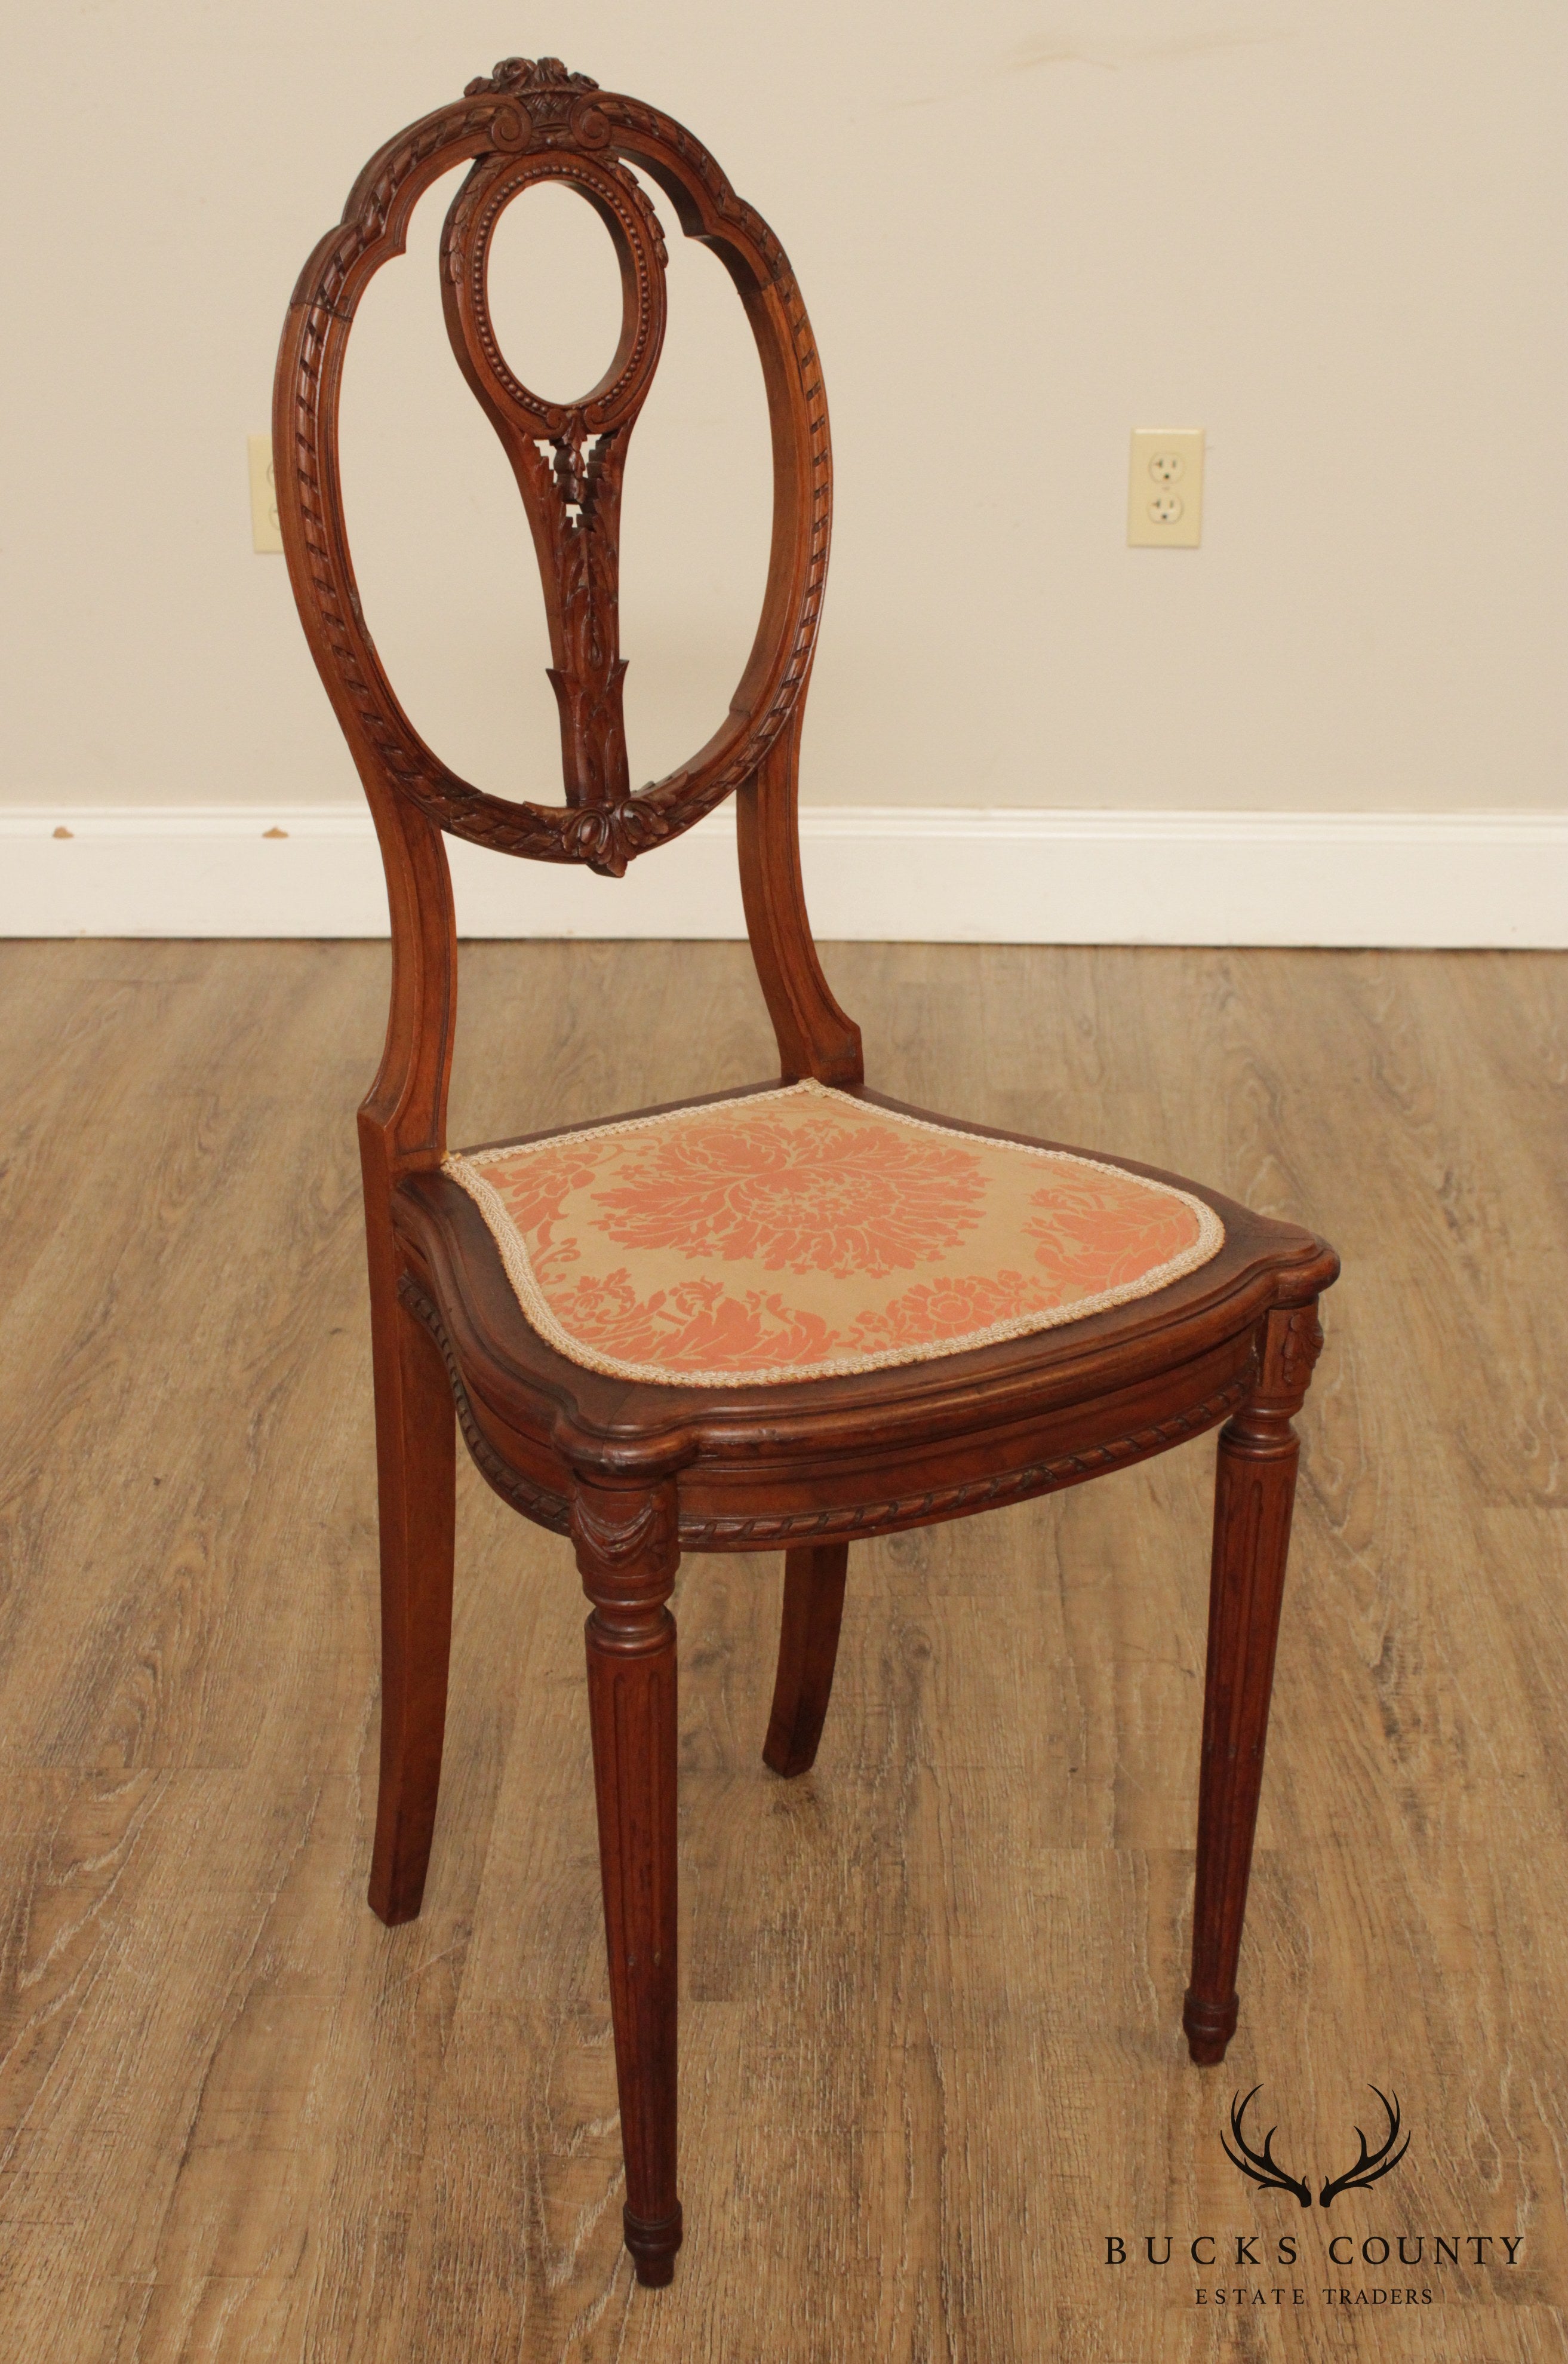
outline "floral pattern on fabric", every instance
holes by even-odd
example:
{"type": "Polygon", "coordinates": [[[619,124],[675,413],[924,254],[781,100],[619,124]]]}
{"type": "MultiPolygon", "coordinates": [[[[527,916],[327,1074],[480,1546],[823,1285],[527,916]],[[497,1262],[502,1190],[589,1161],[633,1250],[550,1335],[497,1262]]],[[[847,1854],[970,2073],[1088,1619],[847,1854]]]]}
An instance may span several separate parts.
{"type": "Polygon", "coordinates": [[[806,1379],[929,1358],[1045,1329],[1166,1286],[1215,1254],[1224,1234],[1214,1212],[1188,1193],[1074,1154],[970,1135],[808,1083],[448,1160],[448,1167],[482,1209],[528,1321],[566,1356],[617,1377],[712,1385],[806,1379]]]}
{"type": "Polygon", "coordinates": [[[672,1377],[716,1366],[731,1374],[761,1362],[792,1367],[823,1359],[832,1349],[827,1323],[820,1318],[789,1307],[781,1297],[751,1289],[740,1299],[728,1294],[718,1280],[695,1279],[639,1298],[624,1266],[599,1279],[584,1277],[557,1293],[553,1305],[563,1330],[587,1345],[624,1361],[645,1364],[656,1360],[672,1377]]]}
{"type": "Polygon", "coordinates": [[[1171,1192],[1162,1199],[1127,1195],[1119,1203],[1095,1184],[1095,1169],[1091,1168],[1087,1184],[1066,1173],[1032,1197],[1032,1212],[1024,1231],[1034,1245],[1035,1262],[1068,1279],[1080,1279],[1089,1292],[1118,1288],[1182,1253],[1195,1236],[1189,1204],[1171,1192]]]}
{"type": "Polygon", "coordinates": [[[881,1309],[862,1310],[851,1333],[854,1350],[869,1355],[929,1342],[962,1341],[999,1322],[1012,1322],[1029,1312],[1034,1301],[1029,1278],[1018,1272],[1005,1271],[994,1276],[953,1276],[917,1285],[881,1309]]]}
{"type": "Polygon", "coordinates": [[[689,1124],[656,1137],[628,1159],[618,1187],[594,1194],[606,1236],[623,1247],[675,1249],[689,1256],[754,1261],[766,1271],[875,1277],[917,1266],[937,1250],[957,1245],[978,1221],[986,1188],[980,1157],[961,1147],[945,1148],[876,1122],[834,1118],[810,1126],[783,1123],[765,1110],[742,1120],[695,1111],[689,1124]]]}

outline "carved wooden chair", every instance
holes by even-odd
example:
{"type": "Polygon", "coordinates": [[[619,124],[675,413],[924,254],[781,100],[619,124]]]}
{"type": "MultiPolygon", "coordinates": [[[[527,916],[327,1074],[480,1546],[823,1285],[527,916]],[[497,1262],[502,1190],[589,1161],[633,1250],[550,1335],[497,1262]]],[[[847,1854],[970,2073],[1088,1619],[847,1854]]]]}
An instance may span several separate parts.
{"type": "Polygon", "coordinates": [[[643,2283],[668,2281],[683,2231],[676,2185],[676,1633],[669,1604],[682,1552],[786,1550],[783,1629],[765,1761],[786,1779],[813,1765],[829,1698],[850,1543],[1014,1502],[1128,1466],[1220,1423],[1198,1823],[1193,1968],[1183,2019],[1194,2061],[1219,2062],[1229,2037],[1298,1450],[1293,1428],[1321,1341],[1314,1303],[1339,1266],[1321,1241],[1170,1176],[906,1110],[863,1085],[860,1032],[835,1003],[818,964],[803,897],[796,824],[796,751],[828,562],[831,464],[821,369],[796,283],[774,235],[682,126],[550,61],[508,60],[379,151],[301,273],[280,349],[273,418],[276,474],[289,572],[308,641],[371,801],[384,862],[393,935],[391,1008],[384,1060],[360,1117],[371,1282],[381,1520],[383,1680],[380,1795],[369,1899],[389,1925],[420,1910],[442,1753],[454,1550],[454,1427],[493,1489],[530,1520],[571,1536],[588,1601],[587,1676],[627,2191],[624,2236],[643,2283]],[[779,1044],[781,1079],[715,1098],[452,1157],[445,1137],[457,967],[444,832],[508,853],[619,875],[734,794],[749,938],[779,1044]],[[432,180],[472,158],[442,234],[442,288],[451,347],[515,470],[544,581],[567,803],[513,803],[462,782],[423,743],[395,697],[361,614],[346,537],[338,455],[339,384],[357,303],[432,180]],[[617,606],[618,513],[626,446],[661,353],[666,250],[640,173],[728,268],[756,335],[770,410],[775,491],[770,570],[755,642],[727,716],[683,769],[633,794],[623,732],[617,606]],[[606,376],[575,404],[545,402],[514,377],[491,329],[486,255],[506,206],[543,181],[576,190],[606,224],[623,275],[624,328],[606,376]]]}

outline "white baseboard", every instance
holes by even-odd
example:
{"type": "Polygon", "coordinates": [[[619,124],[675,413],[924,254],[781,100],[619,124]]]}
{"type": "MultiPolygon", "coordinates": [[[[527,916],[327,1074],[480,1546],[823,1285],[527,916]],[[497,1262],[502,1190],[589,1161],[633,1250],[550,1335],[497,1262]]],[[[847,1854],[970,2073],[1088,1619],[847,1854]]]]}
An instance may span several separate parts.
{"type": "MultiPolygon", "coordinates": [[[[802,810],[803,860],[813,924],[823,941],[1427,947],[1568,948],[1568,813],[1277,813],[809,807],[802,810]]],[[[0,934],[13,936],[377,937],[387,931],[377,844],[362,805],[323,807],[0,808],[0,934]]],[[[461,933],[470,937],[735,938],[745,933],[735,863],[733,808],[726,806],[674,845],[639,859],[623,880],[493,855],[450,839],[461,933]]]]}

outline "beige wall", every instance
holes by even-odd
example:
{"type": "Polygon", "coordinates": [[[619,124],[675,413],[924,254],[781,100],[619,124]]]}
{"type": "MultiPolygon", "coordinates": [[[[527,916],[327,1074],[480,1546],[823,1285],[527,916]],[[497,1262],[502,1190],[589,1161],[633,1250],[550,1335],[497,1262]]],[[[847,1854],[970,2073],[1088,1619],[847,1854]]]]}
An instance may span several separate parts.
{"type": "MultiPolygon", "coordinates": [[[[1563,126],[1568,15],[1557,0],[1066,0],[1055,6],[689,0],[547,7],[463,0],[85,0],[29,12],[7,72],[6,675],[0,797],[61,803],[339,799],[355,787],[292,617],[282,562],[250,553],[243,438],[266,421],[275,334],[295,270],[371,149],[506,52],[548,50],[688,120],[780,232],[798,270],[824,355],[840,472],[835,564],[809,730],[809,795],[841,802],[1440,808],[1563,801],[1563,126]],[[1126,439],[1132,424],[1203,424],[1210,434],[1206,545],[1195,554],[1124,548],[1126,439]]],[[[510,480],[444,346],[432,258],[440,195],[365,304],[349,386],[352,517],[368,613],[416,718],[450,760],[495,786],[550,795],[553,730],[535,580],[510,480]]],[[[710,257],[686,250],[673,263],[673,340],[629,471],[624,622],[635,777],[679,760],[717,718],[749,637],[762,563],[761,390],[734,301],[710,257]]],[[[514,356],[554,393],[598,367],[607,253],[587,212],[539,195],[502,233],[503,305],[515,320],[567,273],[589,296],[587,348],[517,330],[514,356]]]]}

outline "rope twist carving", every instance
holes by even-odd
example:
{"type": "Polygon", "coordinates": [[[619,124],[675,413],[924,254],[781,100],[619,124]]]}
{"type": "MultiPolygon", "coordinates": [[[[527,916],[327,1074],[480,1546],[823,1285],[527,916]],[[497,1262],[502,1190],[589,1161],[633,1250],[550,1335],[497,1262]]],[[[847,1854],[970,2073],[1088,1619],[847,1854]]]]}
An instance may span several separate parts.
{"type": "MultiPolygon", "coordinates": [[[[752,775],[787,723],[808,675],[821,609],[830,530],[831,467],[825,397],[814,340],[798,287],[780,242],[693,136],[651,107],[597,87],[552,60],[509,60],[469,85],[463,102],[427,117],[374,159],[351,195],[343,220],[307,262],[292,303],[298,318],[288,438],[278,457],[297,485],[300,541],[295,581],[316,610],[339,712],[393,788],[448,832],[504,853],[620,875],[632,859],[685,831],[752,775]],[[615,764],[586,766],[587,799],[550,808],[496,797],[458,777],[425,744],[405,714],[382,667],[360,605],[344,531],[336,447],[336,397],[347,338],[361,292],[383,261],[401,250],[407,217],[423,187],[466,155],[498,162],[538,151],[541,169],[560,178],[584,180],[590,161],[636,190],[619,160],[629,153],[699,192],[713,222],[706,235],[728,247],[773,299],[778,318],[752,318],[759,337],[771,336],[792,371],[807,451],[804,554],[759,696],[693,763],[631,794],[615,764]]],[[[640,189],[633,202],[652,218],[640,189]]]]}

